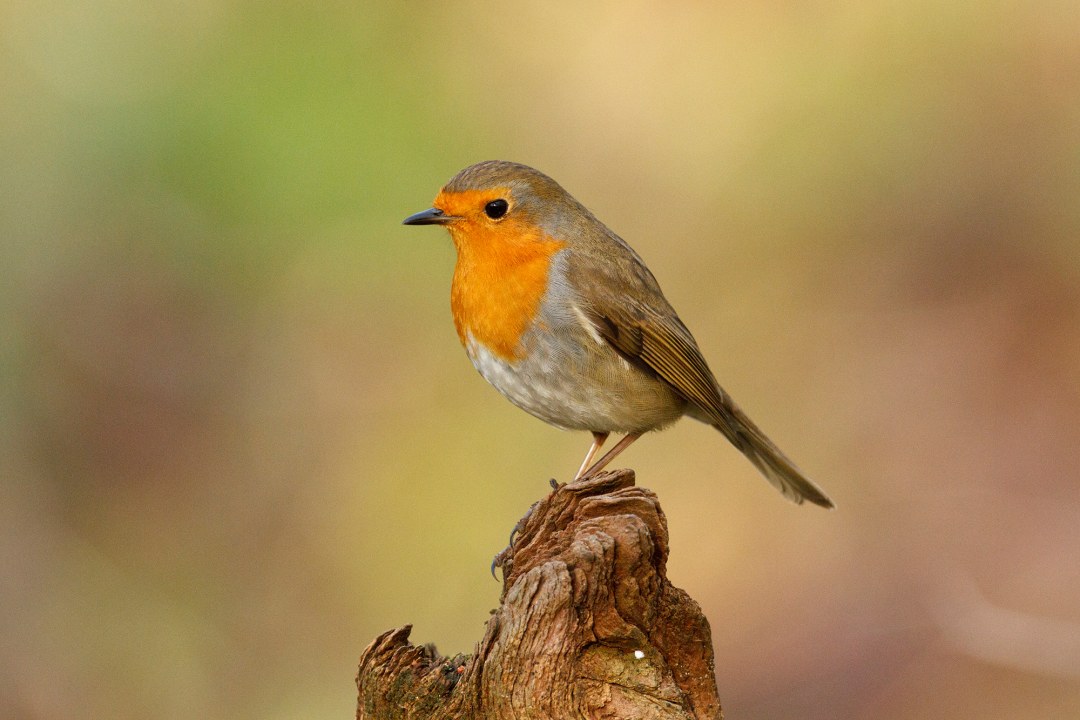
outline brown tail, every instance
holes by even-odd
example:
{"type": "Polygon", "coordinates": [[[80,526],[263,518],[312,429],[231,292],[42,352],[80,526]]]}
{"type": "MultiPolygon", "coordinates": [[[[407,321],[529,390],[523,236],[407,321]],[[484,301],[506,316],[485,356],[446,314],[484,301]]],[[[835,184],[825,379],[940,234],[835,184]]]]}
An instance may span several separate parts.
{"type": "Polygon", "coordinates": [[[780,490],[785,497],[797,504],[807,501],[831,510],[835,506],[831,499],[788,458],[736,405],[727,406],[724,421],[712,424],[723,434],[754,464],[770,483],[780,490]]]}

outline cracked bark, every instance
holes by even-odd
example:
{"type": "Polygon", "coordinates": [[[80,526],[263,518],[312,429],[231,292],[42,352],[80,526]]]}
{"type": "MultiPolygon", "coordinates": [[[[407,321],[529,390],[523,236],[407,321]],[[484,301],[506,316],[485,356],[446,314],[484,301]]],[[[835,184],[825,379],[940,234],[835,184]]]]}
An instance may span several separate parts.
{"type": "Polygon", "coordinates": [[[617,470],[558,488],[532,507],[503,563],[504,584],[499,607],[487,623],[485,635],[471,656],[440,657],[433,647],[409,644],[410,625],[377,636],[360,656],[357,720],[421,719],[524,720],[531,718],[694,719],[721,718],[709,625],[696,602],[666,579],[668,539],[665,517],[653,492],[635,486],[632,470],[617,470]]]}

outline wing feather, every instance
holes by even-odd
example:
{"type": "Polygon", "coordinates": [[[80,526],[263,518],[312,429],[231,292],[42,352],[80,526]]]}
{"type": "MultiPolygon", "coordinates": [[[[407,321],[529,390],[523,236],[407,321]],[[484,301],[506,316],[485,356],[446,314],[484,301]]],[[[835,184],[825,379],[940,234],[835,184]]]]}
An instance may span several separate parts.
{"type": "Polygon", "coordinates": [[[632,250],[616,238],[620,247],[629,252],[629,265],[613,276],[611,263],[589,263],[593,270],[603,269],[581,278],[596,290],[582,306],[584,314],[594,325],[600,336],[625,358],[640,369],[664,380],[680,395],[700,411],[700,419],[707,420],[741,451],[784,496],[798,504],[806,500],[828,508],[834,504],[742,411],[719,385],[692,335],[665,299],[652,275],[632,250]]]}

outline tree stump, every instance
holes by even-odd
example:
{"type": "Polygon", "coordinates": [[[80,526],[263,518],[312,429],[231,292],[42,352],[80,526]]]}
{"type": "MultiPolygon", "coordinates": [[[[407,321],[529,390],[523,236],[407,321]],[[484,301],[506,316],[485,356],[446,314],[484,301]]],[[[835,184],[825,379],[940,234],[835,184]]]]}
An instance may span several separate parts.
{"type": "Polygon", "coordinates": [[[514,720],[572,718],[695,720],[721,718],[709,625],[696,602],[667,580],[668,534],[664,515],[653,492],[635,486],[632,470],[617,470],[559,487],[534,505],[522,522],[517,538],[502,556],[504,583],[499,606],[487,623],[485,635],[471,656],[440,657],[433,647],[409,644],[410,625],[387,632],[376,638],[360,655],[357,720],[423,719],[514,720]]]}

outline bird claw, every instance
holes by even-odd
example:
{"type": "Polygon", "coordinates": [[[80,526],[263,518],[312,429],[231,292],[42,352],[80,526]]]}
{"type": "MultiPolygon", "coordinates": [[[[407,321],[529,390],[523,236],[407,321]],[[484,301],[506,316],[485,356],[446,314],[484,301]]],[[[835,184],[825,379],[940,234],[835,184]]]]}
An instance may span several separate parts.
{"type": "MultiPolygon", "coordinates": [[[[512,563],[512,556],[515,545],[516,536],[523,530],[531,517],[537,505],[540,501],[538,500],[532,504],[525,514],[514,526],[511,530],[507,546],[493,557],[490,569],[493,578],[498,579],[495,573],[496,568],[504,569],[504,580],[507,573],[505,572],[512,563]]],[[[553,477],[550,481],[553,488],[557,490],[560,486],[553,477]]]]}
{"type": "Polygon", "coordinates": [[[491,563],[490,570],[492,576],[497,582],[496,568],[503,570],[504,581],[512,564],[512,548],[508,546],[494,556],[491,563]]]}
{"type": "Polygon", "coordinates": [[[490,568],[491,576],[498,581],[495,571],[497,567],[504,570],[503,577],[505,578],[507,573],[505,571],[511,563],[516,535],[522,530],[528,519],[531,515],[534,505],[529,509],[524,517],[518,521],[511,530],[507,546],[493,557],[490,568]]]}

